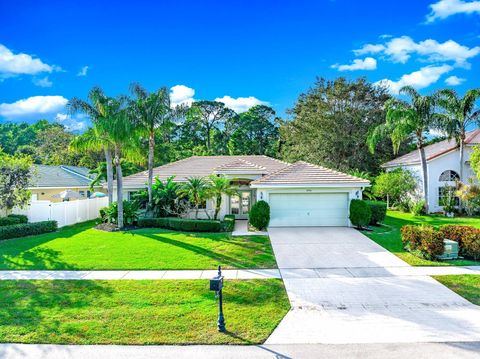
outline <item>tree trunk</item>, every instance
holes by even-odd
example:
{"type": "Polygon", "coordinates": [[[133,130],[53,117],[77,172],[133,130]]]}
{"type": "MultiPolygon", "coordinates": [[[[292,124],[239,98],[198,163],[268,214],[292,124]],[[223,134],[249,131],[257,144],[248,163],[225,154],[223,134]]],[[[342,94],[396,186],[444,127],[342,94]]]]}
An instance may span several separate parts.
{"type": "Polygon", "coordinates": [[[123,182],[122,171],[120,163],[120,150],[117,145],[115,148],[115,161],[116,169],[117,191],[117,206],[118,210],[117,225],[121,230],[124,226],[123,205],[123,182]]]}
{"type": "Polygon", "coordinates": [[[108,202],[110,206],[113,201],[113,172],[112,155],[111,150],[107,145],[104,149],[106,163],[107,179],[108,202]]]}
{"type": "Polygon", "coordinates": [[[197,203],[195,206],[195,219],[199,219],[198,218],[199,205],[197,203]]]}
{"type": "Polygon", "coordinates": [[[463,176],[464,172],[464,137],[462,137],[460,141],[460,149],[459,147],[460,153],[460,173],[459,171],[460,181],[463,182],[464,180],[463,176]]]}
{"type": "Polygon", "coordinates": [[[148,164],[148,207],[150,211],[152,208],[152,197],[153,175],[154,157],[155,141],[154,132],[151,132],[149,138],[149,143],[148,164]]]}
{"type": "Polygon", "coordinates": [[[422,143],[418,144],[418,149],[420,157],[422,170],[423,187],[423,191],[425,203],[425,209],[426,213],[429,213],[428,198],[428,180],[427,165],[425,153],[424,148],[422,143]]]}
{"type": "Polygon", "coordinates": [[[214,217],[214,220],[217,220],[219,211],[220,211],[222,198],[221,199],[221,194],[218,194],[216,200],[216,205],[214,217]]]}

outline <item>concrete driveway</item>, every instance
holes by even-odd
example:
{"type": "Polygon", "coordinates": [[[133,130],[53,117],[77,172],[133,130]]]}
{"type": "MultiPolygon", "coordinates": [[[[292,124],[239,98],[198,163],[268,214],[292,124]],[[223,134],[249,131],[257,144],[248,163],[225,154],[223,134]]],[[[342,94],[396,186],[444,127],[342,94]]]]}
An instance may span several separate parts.
{"type": "Polygon", "coordinates": [[[267,341],[268,344],[312,343],[338,344],[361,343],[435,342],[480,341],[480,308],[472,304],[428,276],[407,276],[397,275],[399,267],[409,266],[353,228],[325,228],[271,228],[269,232],[272,244],[292,307],[290,311],[267,341]]]}

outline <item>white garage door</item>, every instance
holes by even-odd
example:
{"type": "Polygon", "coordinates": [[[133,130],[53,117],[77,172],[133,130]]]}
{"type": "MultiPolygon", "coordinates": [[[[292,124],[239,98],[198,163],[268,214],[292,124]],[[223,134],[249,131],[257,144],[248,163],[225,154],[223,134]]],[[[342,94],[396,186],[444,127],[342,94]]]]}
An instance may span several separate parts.
{"type": "Polygon", "coordinates": [[[291,194],[270,194],[269,199],[271,214],[270,226],[274,227],[295,226],[348,226],[348,193],[293,193],[291,194]]]}

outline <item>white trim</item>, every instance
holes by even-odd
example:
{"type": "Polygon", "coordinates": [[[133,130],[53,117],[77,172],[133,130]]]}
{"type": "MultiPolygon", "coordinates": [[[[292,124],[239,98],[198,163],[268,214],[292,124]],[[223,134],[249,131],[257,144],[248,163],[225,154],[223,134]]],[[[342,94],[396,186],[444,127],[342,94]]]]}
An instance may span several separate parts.
{"type": "MultiPolygon", "coordinates": [[[[92,187],[88,186],[60,186],[58,187],[28,187],[29,190],[39,189],[37,190],[43,189],[47,190],[48,189],[67,189],[80,188],[84,188],[88,189],[92,187]]],[[[104,188],[101,186],[95,186],[92,188],[104,188]]]]}
{"type": "Polygon", "coordinates": [[[359,187],[363,188],[372,186],[370,184],[353,182],[351,183],[337,183],[315,184],[302,183],[298,184],[251,184],[250,187],[253,188],[273,188],[271,189],[280,188],[326,188],[355,188],[359,187]]]}
{"type": "Polygon", "coordinates": [[[89,177],[84,175],[80,174],[79,173],[69,169],[62,165],[60,165],[60,168],[65,171],[67,172],[75,175],[81,177],[90,181],[92,181],[92,178],[89,177]]]}

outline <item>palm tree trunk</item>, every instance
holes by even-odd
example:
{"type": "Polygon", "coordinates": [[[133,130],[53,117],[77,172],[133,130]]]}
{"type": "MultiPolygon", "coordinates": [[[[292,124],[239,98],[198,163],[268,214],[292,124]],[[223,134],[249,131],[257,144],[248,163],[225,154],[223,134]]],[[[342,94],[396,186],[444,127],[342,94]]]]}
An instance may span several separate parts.
{"type": "Polygon", "coordinates": [[[460,181],[463,182],[464,178],[463,179],[464,169],[464,138],[461,138],[460,143],[460,159],[459,157],[460,162],[460,166],[459,170],[460,170],[459,174],[460,178],[460,181]]]}
{"type": "Polygon", "coordinates": [[[121,166],[120,161],[120,149],[117,144],[115,147],[115,161],[116,169],[117,191],[117,206],[118,210],[117,225],[120,229],[124,227],[123,208],[123,178],[121,166]]]}
{"type": "Polygon", "coordinates": [[[108,202],[110,206],[113,201],[113,169],[112,156],[111,149],[107,146],[105,146],[104,149],[106,163],[107,179],[108,202]]]}
{"type": "Polygon", "coordinates": [[[198,218],[199,205],[197,203],[195,206],[195,219],[199,219],[198,218]]]}
{"type": "Polygon", "coordinates": [[[420,142],[418,146],[418,149],[421,161],[422,173],[423,188],[423,192],[425,203],[425,209],[426,213],[429,213],[428,196],[428,181],[427,164],[426,160],[425,151],[422,143],[420,142]]]}
{"type": "Polygon", "coordinates": [[[219,211],[220,211],[222,198],[221,196],[223,195],[219,194],[216,198],[216,205],[214,217],[214,220],[217,220],[219,211]]]}
{"type": "Polygon", "coordinates": [[[149,138],[149,143],[148,164],[148,207],[150,211],[152,208],[152,197],[153,175],[154,157],[155,141],[154,132],[151,132],[149,138]]]}

